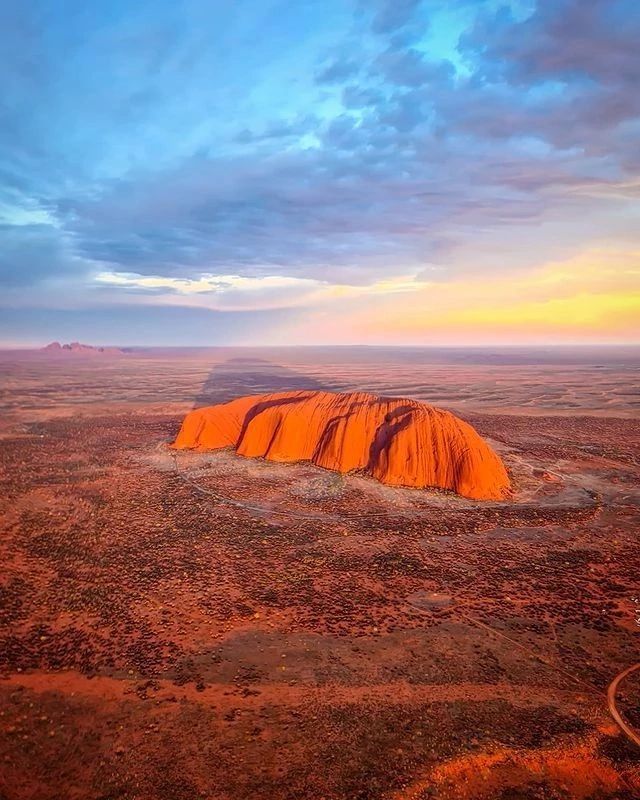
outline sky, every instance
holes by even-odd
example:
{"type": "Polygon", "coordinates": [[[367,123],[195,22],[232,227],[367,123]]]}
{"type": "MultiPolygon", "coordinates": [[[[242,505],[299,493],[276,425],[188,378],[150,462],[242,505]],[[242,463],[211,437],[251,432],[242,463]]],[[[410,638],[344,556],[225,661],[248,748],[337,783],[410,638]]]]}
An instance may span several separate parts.
{"type": "Polygon", "coordinates": [[[635,0],[189,0],[26,0],[0,6],[0,346],[36,346],[54,339],[125,345],[305,344],[396,344],[400,345],[640,343],[640,4],[635,0]]]}

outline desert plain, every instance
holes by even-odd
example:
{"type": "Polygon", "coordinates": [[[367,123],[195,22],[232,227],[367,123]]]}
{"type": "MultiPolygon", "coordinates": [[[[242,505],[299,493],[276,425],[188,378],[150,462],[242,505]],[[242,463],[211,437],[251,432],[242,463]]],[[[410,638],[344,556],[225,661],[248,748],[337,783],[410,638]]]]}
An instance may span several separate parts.
{"type": "Polygon", "coordinates": [[[425,800],[632,799],[640,797],[640,672],[632,669],[640,660],[640,355],[627,348],[342,348],[171,349],[92,354],[1,352],[0,727],[0,797],[4,800],[246,800],[425,800]],[[471,501],[450,493],[385,486],[364,475],[331,473],[308,463],[275,464],[225,451],[197,453],[169,449],[187,412],[244,395],[304,389],[365,392],[417,399],[450,410],[472,424],[503,458],[514,490],[505,501],[471,501]]]}

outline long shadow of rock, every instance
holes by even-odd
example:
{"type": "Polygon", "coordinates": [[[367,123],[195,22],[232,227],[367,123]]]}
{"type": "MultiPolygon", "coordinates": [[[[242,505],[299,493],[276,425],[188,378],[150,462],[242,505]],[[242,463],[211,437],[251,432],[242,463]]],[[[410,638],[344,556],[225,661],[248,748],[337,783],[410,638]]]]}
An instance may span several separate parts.
{"type": "Polygon", "coordinates": [[[310,376],[299,373],[292,369],[260,358],[245,358],[237,357],[226,361],[213,367],[194,401],[193,408],[212,405],[245,395],[263,394],[286,391],[315,390],[331,391],[335,388],[310,376]]]}

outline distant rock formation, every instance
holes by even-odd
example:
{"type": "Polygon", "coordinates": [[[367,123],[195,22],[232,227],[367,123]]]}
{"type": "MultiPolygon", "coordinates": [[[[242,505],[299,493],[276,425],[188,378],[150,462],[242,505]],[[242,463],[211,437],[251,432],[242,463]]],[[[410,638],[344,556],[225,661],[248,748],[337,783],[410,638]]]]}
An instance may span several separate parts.
{"type": "Polygon", "coordinates": [[[122,354],[128,351],[115,347],[100,347],[74,342],[64,344],[54,341],[42,348],[43,352],[56,353],[70,353],[91,354],[95,353],[112,354],[122,354]]]}
{"type": "Polygon", "coordinates": [[[385,484],[409,487],[447,489],[472,499],[497,500],[507,497],[511,487],[503,462],[471,426],[450,413],[414,400],[385,398],[363,393],[340,394],[318,391],[298,391],[244,397],[222,404],[194,410],[186,416],[173,447],[179,449],[211,450],[230,447],[245,457],[259,457],[278,462],[309,461],[323,468],[340,472],[360,471],[371,475],[385,484]]]}

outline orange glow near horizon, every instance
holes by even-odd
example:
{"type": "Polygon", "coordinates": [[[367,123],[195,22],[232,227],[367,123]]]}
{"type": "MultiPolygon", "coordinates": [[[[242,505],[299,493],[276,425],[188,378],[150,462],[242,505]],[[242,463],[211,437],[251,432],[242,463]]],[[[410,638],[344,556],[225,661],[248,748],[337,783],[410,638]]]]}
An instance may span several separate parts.
{"type": "Polygon", "coordinates": [[[320,329],[331,330],[335,341],[371,343],[418,344],[448,343],[481,344],[495,342],[520,344],[544,342],[629,343],[640,341],[640,252],[594,251],[563,262],[552,262],[534,270],[513,275],[503,271],[488,275],[480,282],[476,276],[458,276],[453,281],[416,284],[414,292],[392,293],[366,297],[366,303],[356,298],[344,299],[338,310],[328,305],[317,315],[313,315],[308,332],[321,339],[320,329]]]}

